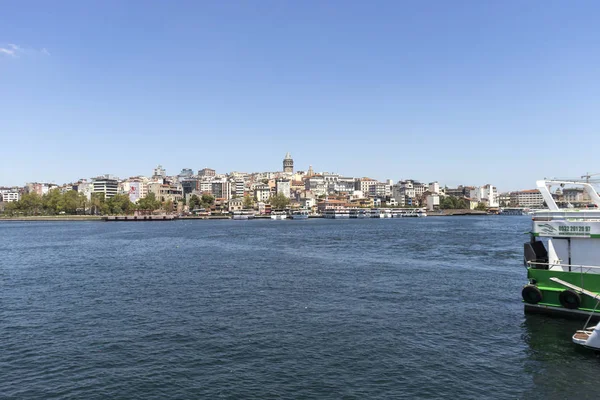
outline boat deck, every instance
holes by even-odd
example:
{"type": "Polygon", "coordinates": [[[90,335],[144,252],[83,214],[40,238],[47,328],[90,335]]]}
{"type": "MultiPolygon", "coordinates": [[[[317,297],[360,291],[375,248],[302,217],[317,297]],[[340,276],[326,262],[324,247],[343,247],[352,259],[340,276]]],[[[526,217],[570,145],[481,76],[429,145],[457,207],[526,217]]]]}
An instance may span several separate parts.
{"type": "Polygon", "coordinates": [[[573,339],[586,340],[590,337],[591,333],[590,331],[585,331],[579,330],[573,335],[573,339]]]}

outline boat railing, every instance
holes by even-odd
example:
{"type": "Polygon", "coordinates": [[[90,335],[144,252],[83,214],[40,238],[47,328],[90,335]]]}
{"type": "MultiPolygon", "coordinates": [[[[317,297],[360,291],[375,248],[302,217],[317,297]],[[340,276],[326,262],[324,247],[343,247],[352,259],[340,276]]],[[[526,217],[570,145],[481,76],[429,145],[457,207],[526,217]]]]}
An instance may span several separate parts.
{"type": "Polygon", "coordinates": [[[530,261],[527,261],[526,264],[532,266],[541,266],[550,268],[555,267],[568,267],[570,272],[576,272],[587,273],[591,270],[600,270],[600,266],[582,265],[573,264],[553,263],[546,263],[530,261]]]}

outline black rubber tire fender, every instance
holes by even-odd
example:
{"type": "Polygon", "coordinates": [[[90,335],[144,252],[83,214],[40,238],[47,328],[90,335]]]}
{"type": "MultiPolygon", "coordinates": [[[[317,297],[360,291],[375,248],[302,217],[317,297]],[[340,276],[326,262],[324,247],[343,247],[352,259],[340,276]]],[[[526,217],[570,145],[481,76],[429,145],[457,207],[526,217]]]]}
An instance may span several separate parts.
{"type": "Polygon", "coordinates": [[[578,309],[581,305],[581,296],[576,292],[570,289],[562,291],[559,295],[559,299],[560,303],[564,308],[571,309],[578,309]]]}
{"type": "Polygon", "coordinates": [[[542,293],[540,289],[534,285],[527,285],[523,288],[522,293],[522,297],[525,302],[531,304],[536,304],[542,301],[543,297],[542,293]]]}

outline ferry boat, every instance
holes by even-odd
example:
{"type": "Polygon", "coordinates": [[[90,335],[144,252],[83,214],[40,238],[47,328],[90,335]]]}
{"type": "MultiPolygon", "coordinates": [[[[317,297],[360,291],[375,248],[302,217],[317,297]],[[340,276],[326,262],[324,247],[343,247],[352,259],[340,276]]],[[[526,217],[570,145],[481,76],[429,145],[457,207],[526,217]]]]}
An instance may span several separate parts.
{"type": "Polygon", "coordinates": [[[354,208],[349,210],[349,218],[355,219],[359,219],[366,218],[370,216],[367,209],[362,209],[358,208],[354,208]]]}
{"type": "Polygon", "coordinates": [[[270,216],[272,220],[283,220],[287,219],[287,215],[285,212],[281,211],[273,211],[270,216]]]}
{"type": "Polygon", "coordinates": [[[405,217],[426,217],[427,213],[425,209],[421,208],[405,208],[401,209],[396,209],[392,211],[392,214],[394,218],[405,217]]]}
{"type": "Polygon", "coordinates": [[[380,209],[371,209],[370,212],[370,218],[384,218],[384,216],[381,211],[380,209]]]}
{"type": "Polygon", "coordinates": [[[299,219],[305,220],[303,219],[308,219],[309,215],[309,211],[305,209],[298,209],[300,210],[296,210],[292,211],[291,215],[291,219],[296,220],[301,220],[299,219]]]}
{"type": "Polygon", "coordinates": [[[582,297],[580,290],[565,287],[564,282],[595,293],[600,293],[600,197],[592,185],[586,182],[549,180],[535,182],[549,209],[534,212],[532,219],[532,229],[530,233],[530,241],[524,244],[524,259],[529,283],[522,290],[525,312],[550,314],[564,316],[600,318],[600,310],[597,301],[589,296],[582,297]],[[559,209],[553,198],[550,190],[553,185],[566,185],[583,186],[589,197],[593,208],[581,209],[559,209]]]}
{"type": "Polygon", "coordinates": [[[499,209],[499,215],[525,215],[524,212],[525,209],[521,208],[514,208],[504,207],[499,209]]]}
{"type": "Polygon", "coordinates": [[[329,209],[323,211],[323,217],[329,219],[347,219],[351,216],[349,210],[345,209],[329,209]]]}
{"type": "Polygon", "coordinates": [[[242,210],[238,211],[233,211],[232,214],[232,219],[235,220],[245,220],[254,219],[255,215],[254,211],[246,210],[242,210]]]}

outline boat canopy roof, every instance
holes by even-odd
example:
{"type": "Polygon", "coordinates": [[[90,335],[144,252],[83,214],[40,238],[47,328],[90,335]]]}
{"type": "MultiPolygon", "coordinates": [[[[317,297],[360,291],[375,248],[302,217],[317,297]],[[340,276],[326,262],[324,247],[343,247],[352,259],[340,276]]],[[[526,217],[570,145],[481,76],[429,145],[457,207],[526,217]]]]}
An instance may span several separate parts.
{"type": "Polygon", "coordinates": [[[553,197],[551,193],[550,188],[554,185],[558,185],[563,186],[565,185],[582,186],[589,196],[593,204],[600,208],[600,197],[594,188],[590,183],[586,182],[562,180],[539,180],[535,183],[538,189],[542,195],[546,204],[550,211],[558,211],[560,210],[553,197]]]}

